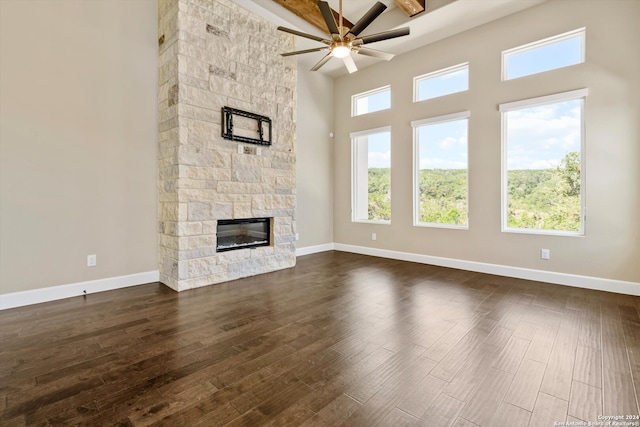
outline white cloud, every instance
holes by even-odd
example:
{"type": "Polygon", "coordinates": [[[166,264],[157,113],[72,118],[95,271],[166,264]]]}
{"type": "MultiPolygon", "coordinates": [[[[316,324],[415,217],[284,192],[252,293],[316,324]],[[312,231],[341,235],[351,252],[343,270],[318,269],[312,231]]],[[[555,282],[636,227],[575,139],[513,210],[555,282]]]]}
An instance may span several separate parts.
{"type": "Polygon", "coordinates": [[[368,152],[368,167],[373,168],[386,168],[390,167],[390,151],[384,152],[368,152]]]}
{"type": "Polygon", "coordinates": [[[556,167],[561,159],[568,151],[580,151],[581,139],[581,122],[580,117],[581,109],[577,101],[570,101],[561,103],[546,105],[508,112],[508,168],[513,169],[535,169],[556,167]]]}

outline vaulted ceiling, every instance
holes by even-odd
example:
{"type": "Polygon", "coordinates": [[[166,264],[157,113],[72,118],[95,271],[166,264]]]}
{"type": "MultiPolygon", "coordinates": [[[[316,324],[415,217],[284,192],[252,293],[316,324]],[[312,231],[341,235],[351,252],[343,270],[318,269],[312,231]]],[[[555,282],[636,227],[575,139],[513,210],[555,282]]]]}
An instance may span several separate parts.
{"type": "MultiPolygon", "coordinates": [[[[274,0],[274,1],[299,17],[300,17],[325,33],[330,33],[317,5],[317,0],[274,0]]],[[[393,0],[393,5],[401,9],[409,18],[425,12],[425,0],[393,0]]],[[[364,3],[371,7],[375,2],[361,2],[347,1],[343,0],[343,10],[346,3],[347,9],[342,11],[345,16],[351,16],[353,19],[355,14],[362,12],[359,7],[364,3]]],[[[343,17],[343,25],[348,28],[352,27],[354,23],[343,17]]],[[[341,8],[333,9],[333,11],[336,21],[338,21],[341,8]]]]}
{"type": "MultiPolygon", "coordinates": [[[[379,42],[370,47],[398,55],[525,9],[547,0],[425,0],[424,11],[411,16],[407,5],[421,4],[423,0],[378,0],[386,5],[387,9],[362,33],[371,34],[409,26],[412,33],[408,36],[379,42]]],[[[238,4],[267,19],[276,24],[321,37],[327,38],[328,31],[317,5],[317,0],[233,0],[238,4]]],[[[351,26],[357,21],[375,4],[377,0],[342,0],[342,8],[345,26],[351,26]]],[[[330,62],[317,71],[335,77],[348,73],[340,61],[330,62]]],[[[309,69],[322,58],[324,52],[304,54],[296,57],[301,67],[309,69]]],[[[296,37],[296,50],[311,49],[321,46],[317,41],[296,37]]],[[[357,55],[356,62],[359,69],[378,63],[376,59],[357,55]]],[[[340,8],[340,0],[327,0],[336,15],[340,8]]]]}

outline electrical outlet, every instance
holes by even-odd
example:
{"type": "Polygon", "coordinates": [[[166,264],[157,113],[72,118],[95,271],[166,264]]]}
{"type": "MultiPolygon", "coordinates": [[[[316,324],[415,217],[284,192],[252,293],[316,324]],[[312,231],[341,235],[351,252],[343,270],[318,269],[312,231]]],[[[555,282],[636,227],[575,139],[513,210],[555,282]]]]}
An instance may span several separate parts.
{"type": "Polygon", "coordinates": [[[549,260],[550,258],[550,250],[548,249],[541,249],[540,254],[540,258],[543,260],[549,260]]]}
{"type": "Polygon", "coordinates": [[[88,267],[92,267],[97,265],[97,256],[94,254],[87,256],[87,265],[88,267]]]}
{"type": "Polygon", "coordinates": [[[299,239],[299,233],[295,233],[295,240],[298,241],[299,239]]]}
{"type": "Polygon", "coordinates": [[[376,233],[372,233],[371,236],[371,240],[375,241],[376,239],[377,241],[377,237],[376,233]]]}

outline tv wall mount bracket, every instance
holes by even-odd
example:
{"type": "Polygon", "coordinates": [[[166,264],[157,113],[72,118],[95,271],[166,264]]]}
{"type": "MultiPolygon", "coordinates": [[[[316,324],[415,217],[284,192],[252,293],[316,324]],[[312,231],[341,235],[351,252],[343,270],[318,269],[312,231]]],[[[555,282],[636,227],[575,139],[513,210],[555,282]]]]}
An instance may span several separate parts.
{"type": "Polygon", "coordinates": [[[272,145],[272,120],[268,117],[253,113],[225,106],[222,109],[222,138],[242,142],[268,146],[272,145]],[[242,117],[255,120],[257,125],[257,129],[250,130],[242,128],[245,134],[252,133],[256,133],[256,138],[238,134],[238,132],[234,133],[234,116],[242,117]]]}

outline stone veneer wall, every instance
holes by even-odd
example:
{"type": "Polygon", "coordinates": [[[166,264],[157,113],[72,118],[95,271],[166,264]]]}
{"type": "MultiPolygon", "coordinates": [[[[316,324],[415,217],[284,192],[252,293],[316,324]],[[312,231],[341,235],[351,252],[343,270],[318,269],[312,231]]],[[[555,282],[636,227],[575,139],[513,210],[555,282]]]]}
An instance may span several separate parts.
{"type": "Polygon", "coordinates": [[[293,37],[276,31],[276,26],[227,0],[159,0],[159,202],[160,279],[163,283],[179,291],[295,266],[295,158],[296,64],[294,58],[282,58],[279,53],[294,49],[293,37]],[[273,145],[261,148],[261,154],[239,154],[239,143],[221,138],[221,110],[224,105],[268,116],[273,120],[273,145]],[[216,220],[272,216],[272,246],[253,249],[244,249],[216,254],[216,220]]]}

